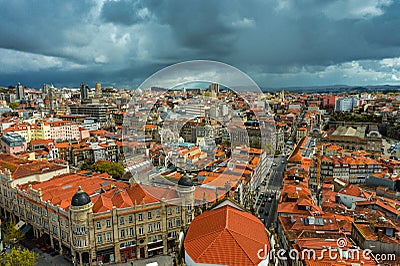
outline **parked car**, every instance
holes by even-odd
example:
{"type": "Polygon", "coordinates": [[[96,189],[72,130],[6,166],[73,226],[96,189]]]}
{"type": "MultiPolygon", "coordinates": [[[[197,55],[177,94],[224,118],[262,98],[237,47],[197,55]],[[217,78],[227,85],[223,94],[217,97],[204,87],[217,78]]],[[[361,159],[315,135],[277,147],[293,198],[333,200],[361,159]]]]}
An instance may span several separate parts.
{"type": "Polygon", "coordinates": [[[272,200],[272,198],[270,196],[268,199],[268,202],[271,202],[272,200]]]}
{"type": "Polygon", "coordinates": [[[260,208],[259,211],[260,214],[264,212],[264,208],[260,208]]]}

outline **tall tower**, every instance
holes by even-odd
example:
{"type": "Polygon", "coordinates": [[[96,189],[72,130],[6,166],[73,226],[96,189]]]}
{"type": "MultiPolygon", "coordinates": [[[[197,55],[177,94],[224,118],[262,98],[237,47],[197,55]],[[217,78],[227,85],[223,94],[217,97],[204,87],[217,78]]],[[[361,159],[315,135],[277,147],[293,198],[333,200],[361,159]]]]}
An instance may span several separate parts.
{"type": "Polygon", "coordinates": [[[283,89],[280,93],[280,102],[284,102],[284,94],[285,94],[283,89]]]}
{"type": "Polygon", "coordinates": [[[181,199],[182,211],[182,218],[184,222],[184,224],[186,224],[192,221],[194,217],[194,194],[195,188],[192,180],[185,172],[183,176],[179,179],[178,184],[177,191],[181,199]]]}
{"type": "Polygon", "coordinates": [[[209,85],[209,91],[211,92],[211,96],[212,98],[216,98],[218,96],[219,92],[219,88],[220,88],[219,84],[215,83],[213,83],[209,85]]]}
{"type": "Polygon", "coordinates": [[[88,92],[89,88],[88,87],[85,83],[81,83],[80,86],[80,90],[81,100],[89,98],[88,97],[88,92]]]}
{"type": "Polygon", "coordinates": [[[16,87],[16,100],[24,100],[25,98],[25,93],[24,88],[19,82],[16,87]]]}
{"type": "Polygon", "coordinates": [[[101,83],[100,82],[96,82],[95,87],[95,91],[96,93],[100,93],[101,91],[101,83]]]}
{"type": "Polygon", "coordinates": [[[71,252],[75,262],[79,261],[78,265],[83,265],[92,261],[92,259],[96,257],[95,254],[94,242],[93,218],[93,209],[92,211],[93,204],[88,194],[79,186],[78,190],[74,196],[72,197],[71,204],[69,208],[70,224],[70,231],[72,238],[72,243],[71,252]]]}

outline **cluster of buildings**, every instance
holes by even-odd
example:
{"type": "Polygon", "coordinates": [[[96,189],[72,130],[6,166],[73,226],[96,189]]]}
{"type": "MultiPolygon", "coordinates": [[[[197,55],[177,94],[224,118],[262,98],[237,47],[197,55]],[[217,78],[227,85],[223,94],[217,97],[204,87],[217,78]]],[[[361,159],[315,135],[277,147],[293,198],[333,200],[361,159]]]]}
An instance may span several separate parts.
{"type": "MultiPolygon", "coordinates": [[[[299,256],[290,260],[289,265],[331,265],[333,258],[323,253],[329,250],[337,253],[336,265],[398,265],[400,252],[400,193],[398,187],[400,180],[398,176],[399,160],[388,153],[384,144],[385,140],[380,132],[381,125],[373,122],[360,123],[345,121],[329,121],[335,115],[332,111],[351,111],[355,106],[347,110],[337,110],[338,106],[343,105],[347,98],[336,99],[336,107],[331,109],[335,99],[318,99],[325,96],[310,95],[303,106],[306,118],[310,112],[318,110],[321,120],[313,128],[306,119],[302,119],[294,135],[290,130],[297,118],[288,120],[287,116],[293,112],[289,109],[282,108],[282,115],[276,127],[291,132],[283,136],[281,142],[291,141],[290,137],[295,136],[294,147],[290,151],[278,204],[278,221],[277,232],[280,246],[287,250],[294,249],[299,256]],[[372,256],[351,256],[350,252],[360,252],[364,250],[372,251],[372,256]],[[314,256],[303,256],[313,249],[314,256]],[[308,131],[305,135],[298,131],[308,131]]],[[[371,105],[365,106],[366,102],[357,102],[368,110],[373,102],[383,102],[375,98],[369,97],[365,100],[371,105]]],[[[397,117],[397,112],[392,112],[391,116],[397,117]]]]}
{"type": "Polygon", "coordinates": [[[39,90],[28,89],[21,85],[1,91],[0,96],[3,106],[15,102],[19,105],[13,109],[1,108],[0,129],[1,137],[0,176],[0,209],[2,220],[16,220],[23,233],[41,245],[53,248],[78,265],[121,262],[178,252],[188,265],[331,265],[333,260],[325,250],[336,252],[338,257],[334,265],[376,265],[384,263],[395,265],[399,263],[400,248],[400,162],[385,146],[390,132],[388,125],[399,123],[399,100],[398,96],[365,94],[351,95],[313,94],[280,92],[258,95],[247,92],[239,94],[215,84],[203,89],[189,89],[120,91],[97,84],[93,90],[82,83],[79,89],[58,89],[46,84],[39,90]],[[288,157],[281,190],[277,192],[278,203],[275,229],[268,231],[261,220],[251,213],[257,193],[268,178],[274,154],[288,157]],[[124,180],[117,180],[108,174],[78,169],[84,164],[93,164],[100,161],[121,162],[131,174],[124,180]],[[299,255],[314,249],[314,256],[287,257],[285,262],[258,256],[261,249],[295,250],[299,255]],[[344,112],[348,114],[369,115],[382,118],[379,122],[335,121],[344,112]],[[353,253],[373,250],[368,256],[354,257],[353,253]],[[377,254],[395,255],[394,259],[383,259],[377,254]]]}

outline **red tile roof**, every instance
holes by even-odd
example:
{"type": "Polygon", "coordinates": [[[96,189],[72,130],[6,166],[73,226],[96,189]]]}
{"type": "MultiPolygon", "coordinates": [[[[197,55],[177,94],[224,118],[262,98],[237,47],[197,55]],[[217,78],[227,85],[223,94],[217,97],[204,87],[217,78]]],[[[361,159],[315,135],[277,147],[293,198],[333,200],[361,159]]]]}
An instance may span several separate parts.
{"type": "Polygon", "coordinates": [[[7,168],[11,171],[12,179],[16,179],[24,177],[56,171],[62,169],[67,167],[65,166],[59,165],[47,162],[36,160],[38,161],[30,161],[13,156],[15,155],[1,154],[0,159],[0,170],[4,172],[7,168]]]}
{"type": "Polygon", "coordinates": [[[197,263],[225,265],[257,265],[262,261],[257,255],[259,249],[264,249],[264,245],[269,245],[268,238],[263,224],[255,216],[231,206],[226,205],[206,212],[195,218],[192,222],[187,233],[184,244],[185,249],[188,255],[197,263]]]}
{"type": "Polygon", "coordinates": [[[366,192],[359,187],[359,186],[354,185],[350,185],[340,190],[339,193],[342,194],[355,197],[366,198],[366,199],[370,197],[371,195],[370,193],[366,192]]]}

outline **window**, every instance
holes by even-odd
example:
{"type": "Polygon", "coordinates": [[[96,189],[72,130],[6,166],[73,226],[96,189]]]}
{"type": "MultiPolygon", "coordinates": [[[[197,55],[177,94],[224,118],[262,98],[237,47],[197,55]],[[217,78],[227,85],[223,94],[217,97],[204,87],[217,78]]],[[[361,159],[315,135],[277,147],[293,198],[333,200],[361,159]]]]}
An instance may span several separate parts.
{"type": "Polygon", "coordinates": [[[153,230],[153,226],[154,225],[150,224],[148,226],[148,232],[152,232],[153,230]]]}
{"type": "Polygon", "coordinates": [[[101,229],[101,223],[99,220],[96,225],[97,230],[98,229],[101,229]]]}
{"type": "Polygon", "coordinates": [[[161,224],[162,223],[158,222],[156,224],[156,230],[161,230],[161,224]]]}
{"type": "Polygon", "coordinates": [[[169,206],[167,210],[168,215],[171,215],[172,214],[172,210],[169,206]]]}
{"type": "Polygon", "coordinates": [[[176,226],[180,226],[180,218],[177,218],[175,222],[176,222],[176,226]]]}
{"type": "Polygon", "coordinates": [[[190,212],[192,209],[192,205],[191,204],[187,206],[187,210],[190,212]]]}
{"type": "Polygon", "coordinates": [[[142,213],[139,213],[138,216],[138,220],[141,221],[143,220],[142,213]]]}
{"type": "Polygon", "coordinates": [[[156,218],[159,218],[160,216],[160,210],[156,210],[156,218]]]}
{"type": "Polygon", "coordinates": [[[122,240],[125,236],[125,231],[123,228],[120,232],[120,237],[122,240]]]}
{"type": "Polygon", "coordinates": [[[190,223],[192,219],[192,218],[193,217],[189,216],[188,215],[187,222],[189,225],[190,223]]]}
{"type": "Polygon", "coordinates": [[[124,225],[124,217],[120,217],[120,225],[124,225]]]}
{"type": "Polygon", "coordinates": [[[102,236],[103,235],[99,234],[97,236],[97,243],[100,244],[102,243],[102,236]]]}
{"type": "Polygon", "coordinates": [[[134,228],[130,228],[129,231],[130,233],[129,234],[131,237],[134,236],[134,228]]]}
{"type": "Polygon", "coordinates": [[[180,207],[178,205],[176,208],[176,213],[179,214],[180,212],[180,207]]]}
{"type": "Polygon", "coordinates": [[[82,235],[83,234],[87,233],[85,231],[85,227],[83,225],[81,228],[82,235]]]}
{"type": "Polygon", "coordinates": [[[48,222],[46,221],[44,221],[44,228],[48,230],[49,228],[48,222]]]}
{"type": "Polygon", "coordinates": [[[112,241],[112,237],[111,232],[107,232],[106,236],[107,234],[107,241],[110,242],[112,241]]]}
{"type": "Polygon", "coordinates": [[[172,228],[173,224],[172,226],[172,220],[168,220],[168,228],[172,228]]]}
{"type": "Polygon", "coordinates": [[[110,220],[106,220],[106,226],[107,228],[111,227],[110,220]]]}
{"type": "Polygon", "coordinates": [[[143,235],[144,233],[143,226],[140,226],[139,229],[139,235],[143,235]]]}
{"type": "Polygon", "coordinates": [[[53,227],[53,234],[58,235],[58,227],[54,226],[53,227]]]}
{"type": "Polygon", "coordinates": [[[57,217],[55,213],[52,213],[51,217],[52,215],[52,220],[55,221],[57,220],[57,217]]]}
{"type": "Polygon", "coordinates": [[[133,221],[133,216],[131,215],[127,218],[129,219],[129,223],[132,223],[133,221]]]}
{"type": "Polygon", "coordinates": [[[148,212],[148,219],[152,219],[152,212],[148,212]]]}
{"type": "Polygon", "coordinates": [[[47,217],[47,210],[45,209],[43,209],[43,215],[47,217]]]}

